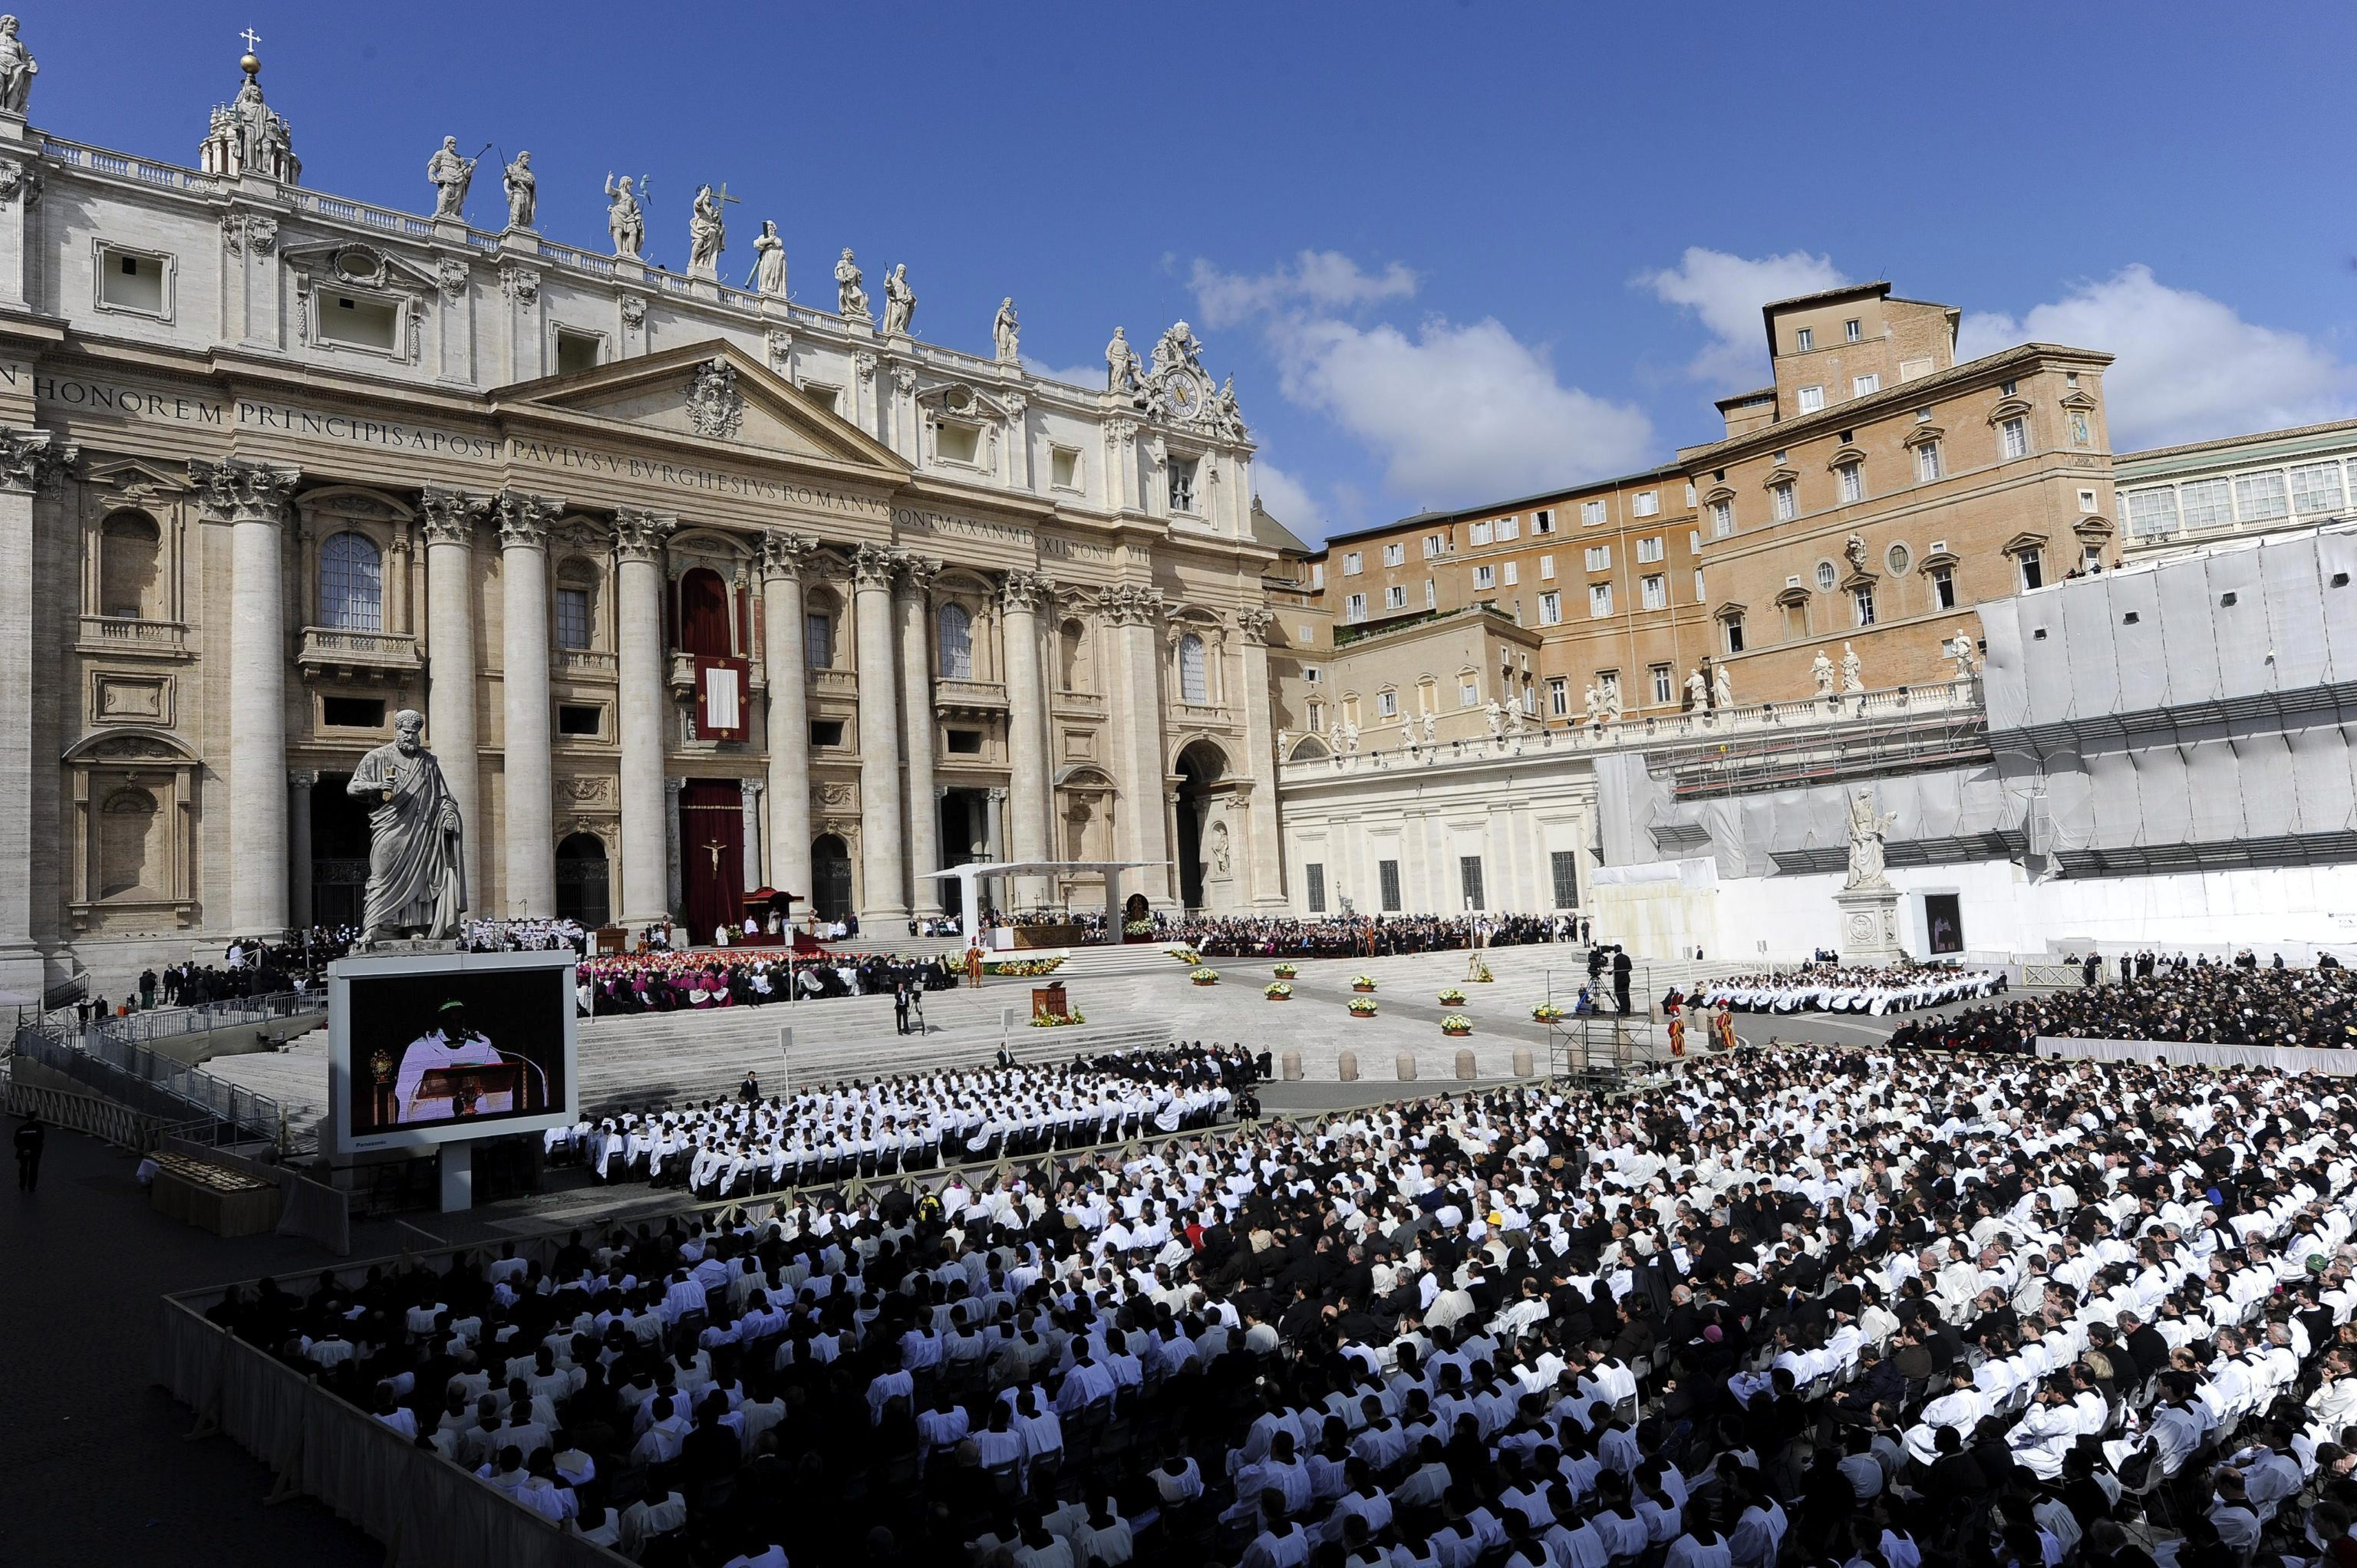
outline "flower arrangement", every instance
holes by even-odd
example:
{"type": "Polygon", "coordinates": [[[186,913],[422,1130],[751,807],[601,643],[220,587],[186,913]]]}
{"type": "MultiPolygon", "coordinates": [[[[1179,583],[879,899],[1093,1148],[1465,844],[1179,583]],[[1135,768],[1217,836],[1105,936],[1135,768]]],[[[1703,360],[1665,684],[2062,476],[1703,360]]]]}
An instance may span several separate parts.
{"type": "Polygon", "coordinates": [[[986,961],[983,970],[985,974],[1017,977],[1037,977],[1051,974],[1066,961],[1062,955],[1042,958],[986,961]]]}
{"type": "Polygon", "coordinates": [[[1290,980],[1297,977],[1298,972],[1297,965],[1287,962],[1283,962],[1275,966],[1273,972],[1278,980],[1290,980]]]}
{"type": "Polygon", "coordinates": [[[1368,975],[1361,974],[1353,977],[1351,984],[1354,991],[1362,993],[1372,993],[1377,990],[1377,982],[1368,975]]]}
{"type": "Polygon", "coordinates": [[[1566,1015],[1566,1009],[1551,1003],[1542,1003],[1534,1007],[1532,1016],[1535,1022],[1549,1023],[1558,1021],[1566,1015]]]}
{"type": "Polygon", "coordinates": [[[1143,937],[1151,936],[1156,929],[1151,919],[1139,919],[1125,922],[1123,927],[1124,935],[1131,937],[1143,937]]]}
{"type": "Polygon", "coordinates": [[[1485,961],[1476,958],[1471,964],[1470,979],[1476,983],[1491,983],[1494,977],[1485,961]]]}
{"type": "Polygon", "coordinates": [[[1052,1014],[1042,1011],[1034,1015],[1029,1021],[1029,1026],[1037,1028],[1049,1028],[1075,1026],[1086,1022],[1084,1015],[1077,1011],[1062,1015],[1052,1014]]]}
{"type": "Polygon", "coordinates": [[[1197,967],[1191,971],[1189,978],[1197,986],[1207,986],[1216,983],[1219,978],[1218,972],[1207,967],[1197,967]]]}
{"type": "Polygon", "coordinates": [[[1437,992],[1437,1000],[1444,1005],[1456,1006],[1464,1004],[1466,1001],[1466,993],[1460,989],[1450,987],[1437,992]]]}
{"type": "Polygon", "coordinates": [[[1347,1003],[1349,1013],[1355,1017],[1373,1017],[1377,1012],[1377,1004],[1370,998],[1362,996],[1355,996],[1347,1003]]]}
{"type": "Polygon", "coordinates": [[[1269,999],[1275,1001],[1290,1001],[1295,991],[1292,985],[1283,981],[1277,981],[1265,986],[1264,993],[1269,999]]]}
{"type": "Polygon", "coordinates": [[[1201,961],[1200,956],[1194,949],[1182,947],[1165,950],[1168,955],[1181,963],[1190,966],[1200,965],[1201,961]]]}
{"type": "Polygon", "coordinates": [[[1472,1031],[1472,1021],[1463,1014],[1448,1014],[1440,1020],[1440,1026],[1444,1034],[1454,1036],[1469,1036],[1472,1031]]]}

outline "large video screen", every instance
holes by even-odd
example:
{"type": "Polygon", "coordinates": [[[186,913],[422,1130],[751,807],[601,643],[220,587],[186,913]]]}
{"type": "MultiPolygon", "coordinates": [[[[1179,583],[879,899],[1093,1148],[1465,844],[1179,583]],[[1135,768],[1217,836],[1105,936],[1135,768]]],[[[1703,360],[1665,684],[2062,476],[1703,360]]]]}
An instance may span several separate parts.
{"type": "Polygon", "coordinates": [[[434,1144],[562,1126],[574,1119],[575,1011],[570,953],[393,955],[341,961],[330,972],[331,1084],[340,1147],[347,1152],[434,1144]]]}

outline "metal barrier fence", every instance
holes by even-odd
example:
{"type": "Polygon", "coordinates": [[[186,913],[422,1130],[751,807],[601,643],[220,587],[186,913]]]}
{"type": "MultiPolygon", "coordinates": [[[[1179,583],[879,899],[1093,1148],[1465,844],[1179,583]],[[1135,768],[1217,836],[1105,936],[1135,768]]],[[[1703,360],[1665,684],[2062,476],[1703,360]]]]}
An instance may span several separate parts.
{"type": "Polygon", "coordinates": [[[185,1007],[168,1008],[105,1019],[102,1026],[113,1036],[134,1044],[229,1027],[265,1024],[271,1021],[326,1010],[325,993],[280,992],[260,996],[231,998],[185,1007]]]}
{"type": "Polygon", "coordinates": [[[143,1114],[101,1097],[19,1082],[5,1063],[0,1063],[0,1102],[14,1116],[38,1115],[51,1126],[96,1136],[111,1144],[140,1153],[149,1152],[158,1144],[165,1123],[157,1117],[143,1114]]]}
{"type": "Polygon", "coordinates": [[[113,1037],[110,1029],[95,1026],[83,1032],[29,1026],[16,1031],[15,1052],[59,1073],[132,1111],[170,1124],[202,1119],[227,1125],[227,1141],[279,1143],[284,1135],[285,1116],[276,1101],[161,1056],[137,1043],[113,1037]]]}

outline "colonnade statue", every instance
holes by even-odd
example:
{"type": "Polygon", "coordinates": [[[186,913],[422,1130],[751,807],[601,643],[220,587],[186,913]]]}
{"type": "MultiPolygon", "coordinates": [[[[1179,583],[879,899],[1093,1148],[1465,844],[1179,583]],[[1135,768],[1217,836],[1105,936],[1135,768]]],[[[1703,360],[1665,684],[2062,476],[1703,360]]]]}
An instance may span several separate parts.
{"type": "Polygon", "coordinates": [[[463,826],[457,804],[436,757],[420,744],[425,716],[406,708],[394,716],[395,740],[365,754],[347,785],[348,795],[371,802],[370,870],[365,897],[364,940],[370,944],[385,938],[456,939],[468,902],[462,851],[463,826]]]}

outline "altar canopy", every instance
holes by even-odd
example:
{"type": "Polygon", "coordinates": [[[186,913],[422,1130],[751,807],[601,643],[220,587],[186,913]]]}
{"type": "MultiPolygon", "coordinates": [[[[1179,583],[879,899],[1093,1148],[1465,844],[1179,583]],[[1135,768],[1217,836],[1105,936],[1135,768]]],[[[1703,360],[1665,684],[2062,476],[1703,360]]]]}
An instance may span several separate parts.
{"type": "Polygon", "coordinates": [[[1117,940],[1121,927],[1123,898],[1120,873],[1125,869],[1167,865],[1168,862],[1146,861],[1035,861],[976,862],[921,874],[920,880],[955,879],[960,883],[962,931],[970,945],[980,938],[978,888],[984,877],[1099,873],[1104,876],[1104,916],[1109,932],[1117,940]]]}

